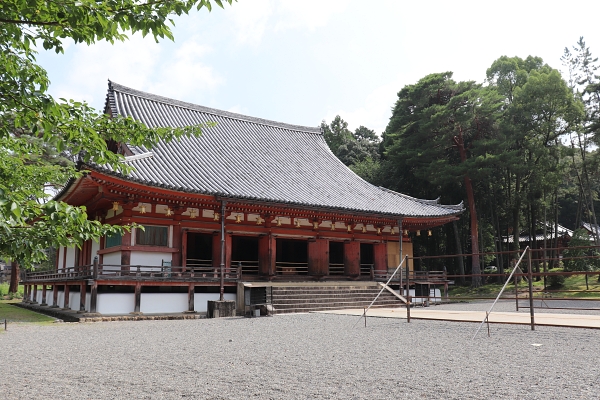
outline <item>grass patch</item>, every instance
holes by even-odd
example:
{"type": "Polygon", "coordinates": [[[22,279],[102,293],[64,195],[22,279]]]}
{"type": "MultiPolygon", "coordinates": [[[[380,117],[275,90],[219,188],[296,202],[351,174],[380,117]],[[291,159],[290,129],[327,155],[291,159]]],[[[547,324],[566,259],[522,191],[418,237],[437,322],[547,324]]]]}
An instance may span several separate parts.
{"type": "Polygon", "coordinates": [[[2,325],[2,331],[5,318],[9,323],[31,323],[42,324],[44,325],[54,323],[55,319],[51,317],[28,310],[17,306],[11,305],[11,303],[16,303],[21,300],[0,300],[0,321],[2,325]]]}
{"type": "MultiPolygon", "coordinates": [[[[600,284],[598,281],[598,275],[590,275],[588,278],[588,284],[586,288],[585,275],[572,275],[574,276],[565,277],[563,285],[559,288],[550,288],[550,277],[547,277],[547,285],[544,291],[544,280],[536,281],[534,277],[533,285],[534,297],[544,297],[548,295],[552,297],[577,298],[596,298],[600,299],[600,284]]],[[[478,288],[473,288],[469,286],[458,286],[450,287],[449,292],[450,297],[469,299],[469,298],[488,297],[496,297],[499,293],[503,285],[498,283],[487,283],[478,288]]],[[[503,293],[503,297],[507,297],[514,296],[515,289],[514,282],[510,282],[503,293]]],[[[524,278],[518,285],[519,293],[528,292],[528,283],[524,278]]],[[[557,269],[556,272],[562,272],[562,269],[557,269]]]]}
{"type": "MultiPolygon", "coordinates": [[[[0,284],[0,300],[2,300],[4,296],[9,296],[9,283],[5,282],[0,284]]],[[[18,290],[15,297],[22,298],[24,291],[24,289],[22,285],[18,285],[18,290]]]]}

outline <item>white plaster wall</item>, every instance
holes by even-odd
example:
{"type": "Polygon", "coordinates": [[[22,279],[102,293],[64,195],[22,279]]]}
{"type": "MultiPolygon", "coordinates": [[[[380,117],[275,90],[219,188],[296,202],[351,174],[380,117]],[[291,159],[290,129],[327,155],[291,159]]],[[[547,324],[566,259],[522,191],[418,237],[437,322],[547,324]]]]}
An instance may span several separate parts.
{"type": "Polygon", "coordinates": [[[133,312],[135,309],[135,293],[99,293],[97,300],[97,312],[104,314],[127,314],[133,312]]]}
{"type": "Polygon", "coordinates": [[[75,248],[73,247],[67,247],[66,268],[73,267],[75,266],[75,248]]]}
{"type": "MultiPolygon", "coordinates": [[[[80,292],[70,292],[70,301],[69,305],[71,310],[79,311],[80,307],[80,292]]],[[[90,310],[91,297],[91,293],[86,293],[85,310],[88,311],[90,310]]]]}
{"type": "Polygon", "coordinates": [[[60,290],[58,291],[57,304],[60,308],[62,308],[64,307],[64,291],[60,290]]]}
{"type": "Polygon", "coordinates": [[[155,266],[161,266],[163,261],[172,261],[172,253],[153,252],[131,251],[130,265],[155,266]]]}
{"type": "Polygon", "coordinates": [[[58,257],[57,266],[58,270],[62,269],[63,265],[64,254],[65,248],[64,246],[60,246],[58,250],[58,257]]]}
{"type": "Polygon", "coordinates": [[[183,312],[188,309],[188,293],[141,293],[141,298],[140,311],[143,313],[164,313],[183,312]]]}
{"type": "Polygon", "coordinates": [[[97,256],[97,252],[100,248],[100,243],[95,241],[92,241],[91,258],[89,261],[90,264],[93,264],[93,261],[96,256],[97,256]]]}
{"type": "MultiPolygon", "coordinates": [[[[103,265],[113,265],[120,266],[121,263],[121,253],[122,252],[118,251],[117,252],[109,253],[103,255],[103,265]]],[[[109,267],[102,267],[108,270],[112,269],[109,267]]],[[[111,268],[117,270],[120,270],[120,267],[115,267],[117,268],[111,268]]]]}
{"type": "MultiPolygon", "coordinates": [[[[198,312],[207,312],[207,301],[212,300],[216,300],[218,301],[220,297],[220,293],[194,293],[194,310],[198,312]]],[[[236,293],[224,293],[224,300],[236,300],[236,293]]],[[[186,303],[187,301],[187,293],[186,295],[186,303]]]]}

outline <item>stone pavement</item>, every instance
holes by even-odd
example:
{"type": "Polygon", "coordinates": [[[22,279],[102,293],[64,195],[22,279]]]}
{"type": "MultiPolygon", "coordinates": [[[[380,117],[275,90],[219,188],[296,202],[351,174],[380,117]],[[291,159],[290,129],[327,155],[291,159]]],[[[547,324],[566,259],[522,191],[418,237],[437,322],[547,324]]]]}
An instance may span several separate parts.
{"type": "MultiPolygon", "coordinates": [[[[566,314],[536,313],[534,315],[535,325],[544,326],[589,328],[594,329],[600,329],[600,316],[596,315],[566,314]]],[[[412,308],[410,314],[412,319],[436,320],[481,323],[484,319],[486,315],[486,311],[474,311],[442,310],[418,308],[418,309],[412,308]]],[[[489,323],[518,324],[529,325],[531,321],[529,313],[507,312],[491,312],[489,318],[489,323]]],[[[407,319],[406,308],[372,308],[367,313],[368,317],[394,318],[407,319]]],[[[344,309],[346,310],[315,311],[319,313],[363,316],[364,309],[344,309]]]]}

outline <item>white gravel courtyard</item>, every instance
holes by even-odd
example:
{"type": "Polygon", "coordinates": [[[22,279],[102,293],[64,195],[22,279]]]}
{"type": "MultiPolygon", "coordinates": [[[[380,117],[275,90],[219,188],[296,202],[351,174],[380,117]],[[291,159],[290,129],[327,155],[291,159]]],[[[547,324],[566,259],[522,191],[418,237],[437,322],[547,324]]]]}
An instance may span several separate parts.
{"type": "Polygon", "coordinates": [[[398,398],[407,399],[600,399],[600,331],[585,329],[539,327],[533,332],[527,326],[493,325],[490,339],[484,329],[472,340],[477,324],[414,320],[410,324],[403,320],[369,318],[367,328],[356,317],[318,314],[297,314],[249,319],[245,318],[91,323],[64,323],[48,326],[26,325],[9,325],[9,330],[0,334],[3,367],[0,390],[4,398],[167,399],[192,398],[204,399],[283,398],[304,399],[315,398],[372,399],[398,398]]]}

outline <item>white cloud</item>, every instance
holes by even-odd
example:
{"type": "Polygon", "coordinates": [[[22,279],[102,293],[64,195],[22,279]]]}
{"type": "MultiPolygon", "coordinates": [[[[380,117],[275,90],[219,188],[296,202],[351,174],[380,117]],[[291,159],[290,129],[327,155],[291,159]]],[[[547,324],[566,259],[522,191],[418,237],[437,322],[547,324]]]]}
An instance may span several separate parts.
{"type": "Polygon", "coordinates": [[[312,31],[320,27],[326,26],[332,16],[342,13],[348,7],[348,1],[344,0],[330,0],[326,1],[318,0],[305,0],[301,1],[286,1],[278,3],[277,17],[278,21],[274,27],[274,32],[290,29],[306,29],[312,31]]]}
{"type": "Polygon", "coordinates": [[[147,86],[161,53],[160,47],[137,35],[125,42],[112,45],[103,41],[92,46],[81,45],[73,46],[72,51],[73,61],[63,73],[60,85],[53,87],[52,92],[54,96],[87,101],[97,108],[102,108],[107,85],[107,79],[136,88],[142,88],[147,86]]]}
{"type": "Polygon", "coordinates": [[[247,1],[241,0],[230,9],[229,17],[234,23],[233,28],[239,44],[258,46],[266,34],[280,32],[293,29],[313,31],[317,28],[326,26],[332,16],[343,12],[349,4],[344,0],[289,0],[282,2],[276,2],[272,0],[254,1],[247,1]]]}
{"type": "Polygon", "coordinates": [[[167,60],[162,64],[158,66],[154,72],[154,77],[153,82],[147,85],[147,90],[153,93],[182,100],[187,99],[191,101],[200,94],[214,89],[225,81],[219,75],[201,59],[212,50],[210,47],[199,44],[200,40],[198,37],[193,37],[182,43],[176,51],[172,60],[167,60]]]}
{"type": "Polygon", "coordinates": [[[274,8],[273,1],[240,1],[233,6],[228,14],[229,18],[233,20],[237,41],[240,44],[258,45],[261,41],[266,29],[274,8]]]}

